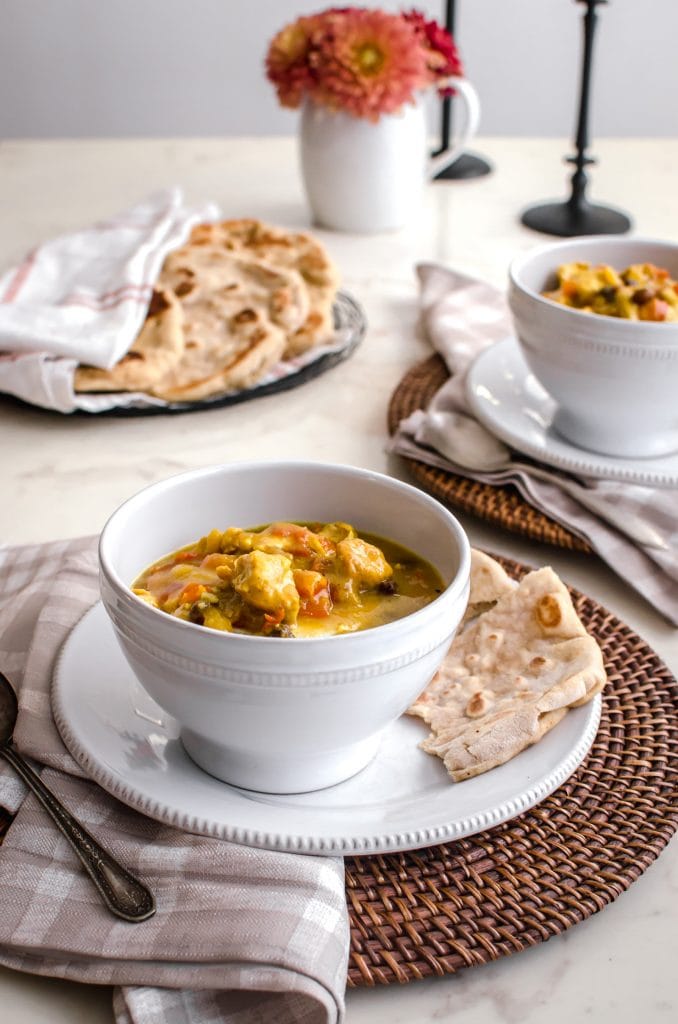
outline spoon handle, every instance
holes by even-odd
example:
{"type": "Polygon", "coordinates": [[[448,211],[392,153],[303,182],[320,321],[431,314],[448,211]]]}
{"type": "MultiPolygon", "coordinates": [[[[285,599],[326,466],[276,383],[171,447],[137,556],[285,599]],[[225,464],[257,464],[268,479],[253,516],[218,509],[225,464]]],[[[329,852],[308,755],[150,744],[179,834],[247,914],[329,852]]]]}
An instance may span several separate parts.
{"type": "Polygon", "coordinates": [[[0,746],[0,754],[13,768],[38,799],[73,848],[110,911],[118,917],[130,922],[139,922],[151,918],[156,909],[153,895],[144,885],[113,859],[66,809],[25,760],[11,745],[0,746]]]}

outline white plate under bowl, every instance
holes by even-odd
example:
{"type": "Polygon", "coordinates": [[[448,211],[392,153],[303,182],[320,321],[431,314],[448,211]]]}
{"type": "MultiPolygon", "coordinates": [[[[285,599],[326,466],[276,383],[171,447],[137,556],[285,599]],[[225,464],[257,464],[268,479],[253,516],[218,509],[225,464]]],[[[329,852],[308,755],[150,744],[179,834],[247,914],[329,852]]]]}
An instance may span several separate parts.
{"type": "Polygon", "coordinates": [[[678,485],[678,454],[651,458],[619,458],[600,454],[580,448],[559,435],[552,426],[556,405],[528,368],[516,339],[509,337],[483,350],[473,363],[467,375],[466,387],[469,404],[477,419],[495,435],[511,447],[539,461],[580,475],[624,481],[648,486],[671,487],[678,485]]]}
{"type": "Polygon", "coordinates": [[[89,776],[122,802],[151,817],[184,830],[262,848],[317,854],[366,854],[419,848],[477,833],[520,814],[545,798],[568,778],[585,757],[599,728],[601,697],[571,712],[540,741],[506,764],[476,778],[454,784],[440,761],[417,748],[426,731],[421,721],[403,716],[387,731],[376,758],[362,772],[340,785],[311,793],[280,796],[241,790],[219,781],[199,769],[186,754],[178,738],[178,725],[147,696],[127,665],[102,605],[94,605],[71,633],[60,654],[53,681],[52,699],[56,723],[67,748],[89,776]]]}

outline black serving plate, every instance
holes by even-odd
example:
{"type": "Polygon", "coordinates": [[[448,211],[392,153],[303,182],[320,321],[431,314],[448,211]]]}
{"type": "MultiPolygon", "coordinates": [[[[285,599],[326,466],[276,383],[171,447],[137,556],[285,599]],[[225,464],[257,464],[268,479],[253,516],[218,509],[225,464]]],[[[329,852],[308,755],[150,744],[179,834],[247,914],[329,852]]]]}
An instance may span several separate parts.
{"type": "MultiPolygon", "coordinates": [[[[276,380],[250,388],[213,396],[202,400],[167,403],[163,405],[145,405],[121,407],[95,411],[79,409],[67,414],[79,416],[108,416],[121,417],[175,414],[219,408],[232,405],[295,388],[319,376],[349,358],[361,342],[367,329],[367,321],[364,311],[358,302],[347,293],[338,292],[333,308],[335,331],[346,341],[337,350],[325,353],[298,370],[276,380]]],[[[9,395],[1,395],[3,399],[23,405],[31,404],[9,395]]]]}

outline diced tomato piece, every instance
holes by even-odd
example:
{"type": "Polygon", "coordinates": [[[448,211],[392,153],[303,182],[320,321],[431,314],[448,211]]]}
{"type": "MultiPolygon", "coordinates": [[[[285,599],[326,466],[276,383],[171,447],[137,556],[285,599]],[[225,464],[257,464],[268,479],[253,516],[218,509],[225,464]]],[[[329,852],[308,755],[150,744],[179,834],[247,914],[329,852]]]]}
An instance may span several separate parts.
{"type": "Polygon", "coordinates": [[[269,532],[273,536],[288,538],[292,541],[286,548],[291,554],[302,557],[311,555],[311,549],[309,545],[309,540],[312,536],[311,531],[306,527],[291,523],[282,522],[274,524],[264,532],[269,532]]]}
{"type": "Polygon", "coordinates": [[[287,537],[293,537],[301,540],[305,540],[309,536],[310,532],[307,527],[292,523],[281,522],[272,525],[267,532],[274,536],[287,537]]]}

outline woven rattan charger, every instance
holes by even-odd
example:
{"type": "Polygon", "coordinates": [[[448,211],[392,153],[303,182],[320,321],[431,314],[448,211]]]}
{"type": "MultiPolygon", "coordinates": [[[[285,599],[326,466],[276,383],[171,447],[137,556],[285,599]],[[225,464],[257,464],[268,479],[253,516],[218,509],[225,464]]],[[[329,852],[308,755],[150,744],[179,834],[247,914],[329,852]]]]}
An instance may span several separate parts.
{"type": "MultiPolygon", "coordinates": [[[[445,503],[523,536],[571,550],[591,551],[587,543],[528,504],[511,485],[495,486],[471,480],[444,470],[431,467],[406,457],[404,461],[415,480],[427,491],[445,503]]],[[[393,434],[402,420],[416,410],[426,408],[436,392],[449,376],[441,356],[434,355],[413,367],[403,378],[392,395],[388,411],[388,431],[393,434]]]]}
{"type": "MultiPolygon", "coordinates": [[[[566,783],[534,809],[509,822],[471,838],[423,850],[399,854],[349,859],[346,864],[346,886],[352,929],[349,986],[389,984],[450,973],[509,955],[552,937],[597,912],[618,897],[660,853],[678,827],[678,684],[661,660],[640,637],[592,599],[571,590],[577,613],[602,647],[608,677],[599,731],[587,758],[566,783]]],[[[521,535],[572,550],[590,550],[584,542],[528,505],[512,487],[491,487],[407,459],[408,468],[421,486],[440,500],[521,535]]],[[[414,367],[395,390],[387,414],[391,434],[402,418],[427,405],[448,374],[445,365],[437,354],[414,367]]],[[[527,569],[502,557],[500,562],[517,578],[527,569]]]]}
{"type": "MultiPolygon", "coordinates": [[[[413,852],[347,860],[346,875],[352,934],[349,985],[371,985],[448,974],[509,955],[545,940],[603,909],[629,887],[660,853],[678,827],[678,684],[661,660],[640,637],[592,599],[571,590],[577,614],[601,645],[608,676],[599,731],[586,760],[565,784],[532,810],[492,830],[449,844],[413,852]]],[[[518,578],[528,569],[503,557],[499,561],[518,578]]]]}

